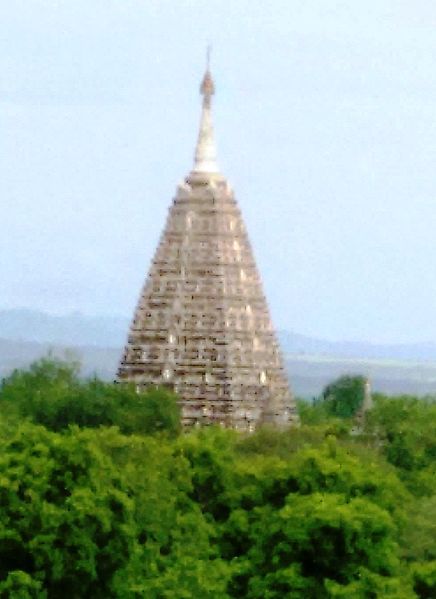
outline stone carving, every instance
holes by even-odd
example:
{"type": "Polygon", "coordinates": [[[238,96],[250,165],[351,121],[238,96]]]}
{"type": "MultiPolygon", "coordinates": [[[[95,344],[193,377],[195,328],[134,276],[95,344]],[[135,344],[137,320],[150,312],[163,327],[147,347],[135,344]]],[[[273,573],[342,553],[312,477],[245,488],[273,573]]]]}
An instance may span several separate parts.
{"type": "Polygon", "coordinates": [[[218,169],[211,116],[211,101],[214,85],[208,69],[200,87],[203,99],[200,129],[193,169],[183,183],[179,185],[147,278],[139,299],[118,373],[118,381],[133,381],[139,390],[149,385],[166,385],[174,389],[180,397],[184,425],[216,423],[241,430],[253,430],[260,423],[269,422],[282,426],[297,422],[295,403],[290,392],[260,279],[239,208],[229,185],[218,169]]]}

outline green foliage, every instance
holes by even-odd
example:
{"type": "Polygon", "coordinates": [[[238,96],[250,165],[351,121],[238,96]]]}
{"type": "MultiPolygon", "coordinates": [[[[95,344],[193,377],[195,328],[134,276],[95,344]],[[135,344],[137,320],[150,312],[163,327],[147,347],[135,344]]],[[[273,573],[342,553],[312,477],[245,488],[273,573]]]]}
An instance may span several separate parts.
{"type": "Polygon", "coordinates": [[[79,380],[77,366],[45,359],[25,371],[16,371],[1,384],[0,398],[0,598],[27,599],[85,598],[216,599],[302,598],[404,599],[436,597],[436,579],[435,405],[431,400],[375,398],[375,407],[368,415],[365,432],[350,433],[351,421],[344,417],[355,409],[335,382],[322,403],[300,404],[301,426],[281,431],[266,426],[250,436],[212,427],[179,434],[179,415],[174,396],[160,389],[138,395],[131,386],[79,380]]]}
{"type": "Polygon", "coordinates": [[[326,580],[326,596],[330,598],[340,599],[374,599],[378,598],[383,599],[416,599],[417,596],[414,591],[410,582],[407,577],[391,577],[381,576],[368,571],[368,570],[359,566],[355,581],[345,585],[341,585],[331,580],[326,580]]]}
{"type": "Polygon", "coordinates": [[[55,359],[44,358],[32,364],[27,371],[16,370],[7,378],[3,380],[0,389],[0,405],[3,412],[30,419],[37,424],[41,424],[54,431],[60,431],[74,424],[82,427],[117,426],[125,434],[165,432],[176,436],[180,429],[180,412],[175,395],[162,388],[152,388],[143,393],[138,394],[133,385],[116,385],[103,382],[95,378],[87,381],[80,380],[78,373],[78,365],[55,359]]]}
{"type": "Polygon", "coordinates": [[[416,498],[413,496],[405,507],[407,510],[407,519],[404,525],[401,529],[400,541],[403,555],[408,561],[417,561],[422,562],[436,560],[436,494],[429,497],[427,496],[416,498]]]}
{"type": "Polygon", "coordinates": [[[0,520],[2,524],[0,554],[0,579],[6,578],[11,571],[21,571],[42,582],[50,596],[60,596],[70,592],[73,597],[83,592],[89,596],[99,596],[110,587],[111,572],[124,564],[134,539],[131,499],[120,488],[120,474],[94,443],[78,432],[61,437],[40,427],[25,423],[18,427],[15,433],[1,448],[0,469],[2,476],[0,507],[0,520]]]}
{"type": "Polygon", "coordinates": [[[225,498],[227,489],[231,486],[232,473],[235,462],[235,455],[232,450],[236,439],[236,434],[232,431],[212,427],[208,429],[200,430],[181,438],[177,443],[178,450],[190,463],[192,474],[192,486],[191,497],[201,508],[203,512],[212,515],[215,520],[221,521],[228,517],[228,506],[225,498]]]}
{"type": "Polygon", "coordinates": [[[356,573],[360,566],[375,574],[388,577],[396,574],[398,570],[398,561],[394,536],[394,524],[386,511],[366,499],[358,498],[347,500],[340,494],[315,492],[307,495],[289,495],[284,507],[278,510],[263,509],[255,530],[258,539],[249,554],[250,579],[247,596],[260,599],[266,596],[278,599],[297,590],[304,590],[302,596],[322,596],[328,580],[333,580],[339,585],[346,585],[355,580],[356,573]]]}
{"type": "Polygon", "coordinates": [[[5,591],[19,586],[23,596],[37,597],[40,587],[51,597],[102,597],[119,596],[176,597],[176,589],[183,588],[186,572],[191,570],[189,588],[197,588],[198,595],[207,597],[210,590],[224,591],[227,568],[217,556],[211,542],[213,533],[196,504],[188,498],[191,485],[188,464],[184,458],[174,456],[170,445],[152,438],[121,435],[116,429],[84,430],[73,428],[63,434],[55,433],[29,423],[22,423],[1,446],[0,469],[0,583],[5,591]],[[209,565],[215,572],[206,579],[204,575],[209,565]]]}
{"type": "Polygon", "coordinates": [[[418,596],[419,597],[425,599],[434,599],[436,596],[436,561],[432,561],[424,564],[417,564],[412,568],[413,587],[418,596]]]}
{"type": "Polygon", "coordinates": [[[297,399],[297,407],[301,423],[310,426],[324,424],[329,420],[334,418],[329,411],[325,402],[318,398],[313,398],[310,402],[306,400],[297,399]]]}
{"type": "Polygon", "coordinates": [[[436,401],[429,399],[418,399],[413,397],[403,396],[393,399],[378,395],[374,395],[374,408],[368,413],[367,424],[367,431],[376,437],[378,443],[382,445],[383,452],[389,462],[395,466],[406,483],[415,494],[432,496],[436,494],[435,460],[436,456],[436,401]]]}
{"type": "Polygon", "coordinates": [[[324,403],[324,407],[329,415],[341,418],[349,418],[353,417],[361,406],[363,402],[365,394],[365,378],[361,376],[343,376],[325,387],[321,396],[324,403]]]}
{"type": "Polygon", "coordinates": [[[7,573],[6,577],[0,584],[0,597],[12,599],[47,599],[47,592],[42,589],[42,582],[35,580],[28,574],[20,570],[12,570],[7,573]]]}
{"type": "Polygon", "coordinates": [[[355,578],[359,567],[365,567],[368,572],[383,577],[395,578],[399,571],[398,525],[404,521],[400,503],[407,495],[394,471],[369,450],[363,458],[351,445],[344,447],[333,437],[316,441],[317,447],[308,446],[297,451],[291,450],[286,460],[273,455],[241,458],[232,467],[234,481],[231,494],[227,493],[227,501],[232,510],[228,519],[222,526],[222,553],[238,566],[230,584],[231,597],[326,597],[326,580],[336,581],[336,586],[360,582],[355,578]]]}

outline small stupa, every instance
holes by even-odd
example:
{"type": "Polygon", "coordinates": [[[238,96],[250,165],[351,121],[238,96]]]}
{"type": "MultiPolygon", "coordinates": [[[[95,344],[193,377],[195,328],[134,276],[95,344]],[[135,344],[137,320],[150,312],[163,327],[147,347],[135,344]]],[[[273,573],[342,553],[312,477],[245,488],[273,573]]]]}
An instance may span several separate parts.
{"type": "Polygon", "coordinates": [[[362,403],[356,413],[354,417],[355,422],[355,426],[351,431],[359,431],[363,429],[367,413],[373,408],[374,404],[372,396],[371,383],[369,378],[366,378],[364,384],[364,395],[362,403]]]}
{"type": "Polygon", "coordinates": [[[200,88],[202,103],[199,133],[192,170],[178,187],[159,243],[136,307],[127,342],[118,371],[118,380],[134,382],[139,391],[151,385],[164,385],[173,389],[181,400],[183,424],[219,424],[241,430],[254,430],[261,422],[287,426],[298,421],[295,403],[290,391],[279,348],[245,226],[231,187],[219,170],[211,114],[211,106],[215,88],[208,64],[200,88]]]}

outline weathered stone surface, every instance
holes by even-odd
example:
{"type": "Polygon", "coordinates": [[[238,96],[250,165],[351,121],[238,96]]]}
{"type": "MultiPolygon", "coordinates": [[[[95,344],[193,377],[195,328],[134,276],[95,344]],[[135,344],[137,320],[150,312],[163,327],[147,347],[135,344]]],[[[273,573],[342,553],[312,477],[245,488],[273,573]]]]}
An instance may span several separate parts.
{"type": "Polygon", "coordinates": [[[290,393],[278,345],[245,227],[231,188],[216,166],[210,110],[210,99],[214,89],[210,75],[207,71],[201,90],[204,96],[203,109],[194,167],[184,183],[179,186],[134,315],[127,344],[118,372],[119,381],[134,381],[139,389],[148,385],[170,385],[181,397],[184,424],[219,423],[225,426],[251,430],[260,422],[272,422],[280,426],[297,421],[295,404],[290,393]]]}

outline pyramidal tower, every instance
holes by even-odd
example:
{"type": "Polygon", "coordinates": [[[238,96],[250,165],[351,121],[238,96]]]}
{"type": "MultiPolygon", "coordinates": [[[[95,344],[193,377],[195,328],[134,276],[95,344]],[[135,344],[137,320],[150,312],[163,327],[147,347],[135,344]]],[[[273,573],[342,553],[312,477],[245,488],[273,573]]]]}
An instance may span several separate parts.
{"type": "Polygon", "coordinates": [[[150,385],[168,385],[179,395],[184,425],[215,423],[241,430],[252,430],[262,422],[285,426],[297,421],[296,407],[288,386],[277,341],[244,223],[232,190],[218,167],[211,113],[211,104],[215,89],[208,66],[200,87],[202,106],[199,133],[192,170],[177,190],[147,278],[141,292],[118,373],[118,381],[134,382],[139,390],[150,385]]]}

